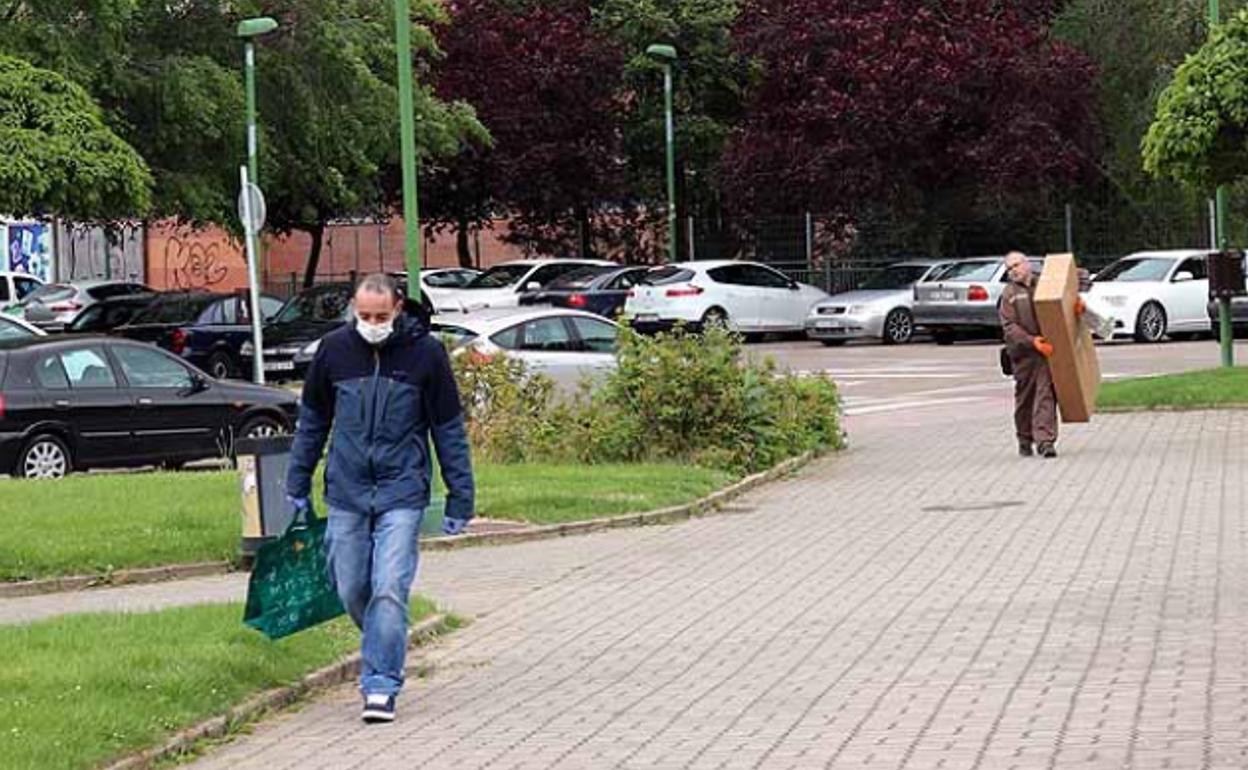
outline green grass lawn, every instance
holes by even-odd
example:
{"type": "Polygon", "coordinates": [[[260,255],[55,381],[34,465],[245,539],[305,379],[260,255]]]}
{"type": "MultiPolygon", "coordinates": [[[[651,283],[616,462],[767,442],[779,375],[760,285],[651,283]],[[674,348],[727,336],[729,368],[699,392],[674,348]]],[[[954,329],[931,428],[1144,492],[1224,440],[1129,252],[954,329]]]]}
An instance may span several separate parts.
{"type": "MultiPolygon", "coordinates": [[[[0,656],[0,763],[4,768],[42,770],[90,768],[132,752],[159,745],[173,733],[211,717],[261,691],[289,684],[359,648],[358,633],[345,617],[273,643],[241,623],[242,606],[234,604],[181,608],[153,613],[75,615],[23,626],[0,627],[0,656]]],[[[412,618],[424,618],[434,611],[428,601],[413,599],[412,618]]]]}
{"type": "MultiPolygon", "coordinates": [[[[81,475],[54,482],[0,481],[0,580],[12,581],[171,564],[234,559],[238,556],[240,491],[237,474],[230,472],[194,472],[170,474],[81,475]]],[[[664,465],[582,466],[482,465],[478,467],[478,515],[543,524],[650,510],[696,500],[731,481],[727,474],[693,467],[664,465]]]]}
{"type": "Polygon", "coordinates": [[[1197,408],[1240,404],[1248,407],[1248,368],[1234,368],[1197,371],[1173,375],[1128,379],[1105,383],[1100,390],[1098,406],[1104,409],[1118,409],[1197,408]]]}

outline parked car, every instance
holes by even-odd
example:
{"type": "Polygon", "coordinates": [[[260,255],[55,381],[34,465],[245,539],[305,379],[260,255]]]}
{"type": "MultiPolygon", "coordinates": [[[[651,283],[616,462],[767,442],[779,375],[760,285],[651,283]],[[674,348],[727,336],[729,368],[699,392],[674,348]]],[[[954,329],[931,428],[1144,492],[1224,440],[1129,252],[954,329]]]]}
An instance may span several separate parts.
{"type": "Polygon", "coordinates": [[[82,311],[98,302],[116,297],[139,294],[150,294],[153,290],[141,283],[126,281],[91,280],[72,283],[52,283],[43,285],[26,297],[21,303],[22,313],[25,320],[50,331],[62,330],[82,311]]]}
{"type": "Polygon", "coordinates": [[[32,338],[46,336],[46,332],[31,324],[21,319],[8,316],[0,315],[0,342],[11,340],[32,338]]]}
{"type": "Polygon", "coordinates": [[[829,296],[815,287],[802,284],[763,264],[741,261],[695,261],[674,264],[652,269],[632,292],[625,305],[624,316],[634,328],[644,332],[664,330],[683,325],[691,329],[699,329],[711,324],[721,324],[741,333],[803,332],[812,307],[829,296]]]}
{"type": "MultiPolygon", "coordinates": [[[[317,285],[302,291],[287,301],[263,329],[265,375],[276,381],[303,379],[322,337],[350,320],[351,304],[355,288],[350,282],[337,282],[317,285]]],[[[404,312],[418,317],[427,325],[431,316],[427,296],[422,296],[421,303],[405,299],[404,312]]],[[[249,337],[239,348],[239,359],[244,370],[250,373],[254,354],[253,345],[249,337]]],[[[406,293],[405,273],[398,274],[400,291],[406,293]]]]}
{"type": "Polygon", "coordinates": [[[587,311],[608,318],[616,318],[621,314],[629,294],[642,280],[650,268],[645,266],[622,267],[616,266],[588,266],[573,270],[554,280],[541,290],[521,295],[520,306],[545,305],[587,311]]]}
{"type": "Polygon", "coordinates": [[[887,345],[908,343],[916,330],[913,315],[914,285],[950,265],[947,261],[917,260],[896,263],[885,268],[869,278],[859,289],[834,295],[814,305],[806,322],[806,335],[829,346],[841,345],[853,339],[880,339],[887,345]]]}
{"type": "Polygon", "coordinates": [[[1208,334],[1212,329],[1208,311],[1209,289],[1207,258],[1210,252],[1203,250],[1169,251],[1137,252],[1114,262],[1096,275],[1085,299],[1087,306],[1101,316],[1113,318],[1113,336],[1130,336],[1139,342],[1156,343],[1169,336],[1208,334]]]}
{"type": "Polygon", "coordinates": [[[614,267],[615,263],[598,260],[568,259],[538,259],[507,262],[495,265],[460,289],[453,290],[436,301],[435,313],[470,312],[490,308],[519,307],[522,294],[541,290],[558,278],[581,267],[593,266],[614,267]]]}
{"type": "MultiPolygon", "coordinates": [[[[251,339],[252,333],[249,296],[244,292],[232,294],[217,294],[198,292],[176,292],[162,295],[134,316],[130,322],[116,329],[115,333],[130,339],[152,343],[172,352],[218,379],[240,376],[247,372],[242,366],[241,345],[251,339]]],[[[275,297],[261,296],[261,308],[267,320],[282,308],[282,302],[275,297]]]]}
{"type": "MultiPolygon", "coordinates": [[[[426,307],[429,317],[437,312],[436,308],[448,303],[457,308],[457,304],[452,300],[457,290],[462,289],[477,277],[481,275],[482,271],[470,268],[432,268],[421,271],[422,304],[426,307]]],[[[390,274],[406,286],[408,272],[404,271],[397,271],[390,274]]]]}
{"type": "Polygon", "coordinates": [[[488,356],[505,355],[523,362],[528,369],[551,378],[558,387],[566,391],[574,390],[584,377],[615,370],[619,326],[593,313],[556,308],[540,307],[528,309],[490,309],[467,314],[434,317],[430,330],[442,336],[454,355],[469,351],[488,356]]]}
{"type": "MultiPolygon", "coordinates": [[[[948,345],[962,337],[997,336],[1000,332],[999,303],[1008,280],[1004,256],[968,258],[956,261],[915,284],[913,313],[915,325],[930,332],[937,344],[948,345]]],[[[1033,268],[1038,275],[1043,268],[1043,258],[1030,258],[1033,268]]]]}
{"type": "Polygon", "coordinates": [[[167,351],[134,341],[104,337],[44,337],[0,343],[0,471],[31,479],[59,478],[73,471],[94,468],[160,465],[167,467],[230,454],[235,437],[257,437],[289,431],[296,420],[297,399],[287,391],[239,383],[217,381],[167,351]]]}
{"type": "Polygon", "coordinates": [[[157,293],[125,295],[97,302],[84,309],[65,327],[64,332],[72,334],[103,334],[110,333],[130,322],[137,314],[146,308],[161,295],[157,293]]]}
{"type": "Polygon", "coordinates": [[[0,313],[11,314],[18,307],[20,302],[44,284],[44,282],[33,276],[20,273],[0,271],[0,313]]]}

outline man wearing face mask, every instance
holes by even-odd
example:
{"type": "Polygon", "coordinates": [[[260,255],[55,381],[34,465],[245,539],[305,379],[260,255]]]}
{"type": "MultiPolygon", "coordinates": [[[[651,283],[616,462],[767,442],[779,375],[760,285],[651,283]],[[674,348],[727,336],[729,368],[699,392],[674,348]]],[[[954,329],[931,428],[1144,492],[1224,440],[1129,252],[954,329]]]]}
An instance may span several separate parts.
{"type": "Polygon", "coordinates": [[[306,377],[286,489],[295,509],[308,510],[313,472],[329,440],[324,496],[330,513],[326,541],[331,577],[350,617],[362,631],[362,666],[360,683],[366,723],[393,721],[396,698],[404,682],[409,593],[418,563],[417,543],[421,519],[429,503],[432,472],[430,438],[447,488],[444,534],[460,534],[473,514],[475,489],[468,441],[458,391],[446,350],[418,320],[402,314],[402,298],[392,277],[378,274],[361,280],[353,299],[354,321],[324,337],[306,377]]]}
{"type": "Polygon", "coordinates": [[[1014,420],[1020,456],[1029,457],[1038,452],[1042,458],[1055,458],[1058,427],[1056,396],[1048,360],[1053,354],[1053,347],[1041,334],[1034,306],[1034,293],[1037,279],[1025,254],[1015,251],[1006,256],[1009,282],[1003,293],[999,309],[1005,343],[1011,361],[1015,383],[1015,407],[1014,420]]]}

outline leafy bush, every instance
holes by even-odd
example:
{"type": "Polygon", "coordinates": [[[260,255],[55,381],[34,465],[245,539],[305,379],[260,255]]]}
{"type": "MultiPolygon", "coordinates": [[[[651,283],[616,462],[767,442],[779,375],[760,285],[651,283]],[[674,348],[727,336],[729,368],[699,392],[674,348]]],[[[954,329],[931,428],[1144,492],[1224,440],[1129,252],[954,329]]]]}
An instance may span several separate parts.
{"type": "Polygon", "coordinates": [[[756,471],[811,449],[841,449],[840,404],[835,384],[823,377],[803,377],[778,371],[773,363],[746,360],[738,337],[724,330],[711,330],[700,336],[678,331],[649,339],[625,330],[621,336],[617,370],[593,388],[587,382],[575,397],[558,399],[549,380],[526,373],[522,364],[501,358],[488,360],[470,354],[458,356],[456,366],[475,449],[494,461],[530,460],[604,462],[683,462],[740,473],[756,471]]]}

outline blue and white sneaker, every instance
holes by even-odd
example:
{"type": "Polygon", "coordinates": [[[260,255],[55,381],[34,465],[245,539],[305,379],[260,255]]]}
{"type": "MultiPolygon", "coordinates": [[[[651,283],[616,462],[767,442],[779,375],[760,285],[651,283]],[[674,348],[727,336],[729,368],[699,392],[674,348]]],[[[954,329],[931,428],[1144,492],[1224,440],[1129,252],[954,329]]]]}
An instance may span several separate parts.
{"type": "Polygon", "coordinates": [[[367,723],[374,723],[393,722],[395,718],[396,702],[395,696],[383,694],[370,694],[365,696],[365,701],[362,716],[363,721],[367,723]]]}

